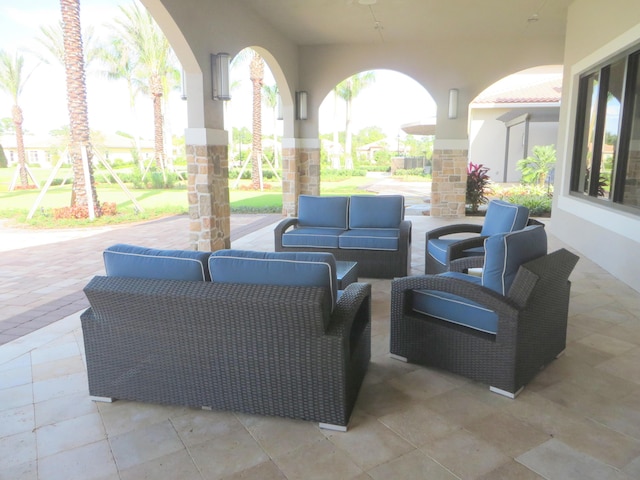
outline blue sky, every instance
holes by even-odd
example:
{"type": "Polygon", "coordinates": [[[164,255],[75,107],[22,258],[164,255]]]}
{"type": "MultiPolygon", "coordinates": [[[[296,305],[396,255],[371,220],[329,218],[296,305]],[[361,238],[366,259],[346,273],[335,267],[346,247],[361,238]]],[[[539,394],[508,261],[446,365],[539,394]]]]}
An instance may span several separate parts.
{"type": "MultiPolygon", "coordinates": [[[[28,63],[26,71],[33,71],[19,100],[24,113],[26,131],[43,134],[68,123],[64,74],[60,65],[38,64],[34,55],[27,52],[43,49],[34,39],[38,36],[40,25],[53,25],[60,20],[60,0],[24,0],[18,1],[0,0],[0,47],[12,55],[18,48],[24,51],[25,59],[28,63]]],[[[383,70],[377,71],[375,84],[363,92],[355,101],[353,113],[353,128],[355,132],[367,126],[378,125],[392,137],[398,135],[400,124],[414,122],[435,115],[435,107],[428,93],[415,81],[396,72],[383,70]]],[[[114,134],[118,130],[133,133],[137,125],[146,125],[141,134],[152,139],[152,120],[146,121],[147,115],[151,115],[151,102],[145,98],[139,98],[136,107],[137,123],[129,111],[127,92],[123,84],[110,81],[89,70],[87,77],[90,129],[114,134]]],[[[118,15],[118,5],[129,5],[134,0],[81,0],[81,23],[83,28],[91,24],[99,37],[107,34],[104,24],[118,15]]],[[[247,79],[233,96],[231,121],[234,126],[250,126],[250,83],[247,79]]],[[[175,92],[170,111],[164,116],[171,119],[173,132],[179,134],[186,128],[186,102],[179,100],[179,92],[175,92]]],[[[332,131],[333,113],[333,103],[330,97],[320,112],[320,129],[322,133],[332,131]]],[[[0,118],[11,117],[11,102],[6,94],[0,92],[0,118]]],[[[271,129],[270,122],[264,122],[264,134],[269,134],[271,129]]]]}

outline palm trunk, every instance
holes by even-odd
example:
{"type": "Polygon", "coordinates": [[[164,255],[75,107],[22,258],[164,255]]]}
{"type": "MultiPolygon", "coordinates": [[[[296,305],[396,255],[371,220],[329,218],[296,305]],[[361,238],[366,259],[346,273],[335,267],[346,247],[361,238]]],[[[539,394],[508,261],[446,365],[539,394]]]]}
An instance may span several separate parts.
{"type": "Polygon", "coordinates": [[[332,169],[340,169],[340,158],[338,150],[339,141],[338,124],[338,94],[334,88],[334,113],[333,146],[330,155],[332,169]]]}
{"type": "Polygon", "coordinates": [[[21,187],[24,188],[28,188],[28,176],[26,166],[26,158],[24,145],[23,130],[22,126],[23,120],[22,110],[17,104],[13,106],[12,113],[15,130],[16,142],[20,177],[21,187]]]}
{"type": "Polygon", "coordinates": [[[62,15],[64,50],[68,109],[70,124],[71,141],[69,149],[74,175],[71,203],[71,207],[89,207],[89,199],[86,191],[89,190],[92,198],[93,210],[98,217],[101,213],[93,176],[92,152],[88,119],[87,100],[84,63],[80,22],[80,0],[60,0],[62,15]],[[88,178],[86,178],[82,152],[85,148],[88,165],[88,178]],[[89,182],[89,189],[85,188],[89,182]]]}
{"type": "Polygon", "coordinates": [[[157,76],[155,76],[150,79],[150,87],[153,100],[154,116],[154,143],[155,159],[157,167],[164,173],[165,169],[164,138],[162,104],[162,86],[161,79],[157,76]]]}
{"type": "Polygon", "coordinates": [[[348,99],[346,103],[346,114],[345,137],[345,169],[349,170],[353,170],[352,147],[351,118],[351,99],[348,99]]]}

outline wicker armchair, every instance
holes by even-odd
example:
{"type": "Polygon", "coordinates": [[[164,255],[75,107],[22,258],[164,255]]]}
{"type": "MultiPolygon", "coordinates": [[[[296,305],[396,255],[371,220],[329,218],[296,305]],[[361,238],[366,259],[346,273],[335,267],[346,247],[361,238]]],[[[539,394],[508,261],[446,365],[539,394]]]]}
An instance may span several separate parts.
{"type": "Polygon", "coordinates": [[[528,219],[529,211],[526,207],[499,200],[493,200],[489,203],[483,225],[469,224],[453,224],[437,228],[427,232],[425,240],[425,274],[436,274],[451,270],[451,262],[456,259],[471,256],[482,256],[484,252],[483,247],[485,239],[489,236],[500,233],[519,230],[528,225],[543,225],[539,222],[528,219]],[[464,234],[467,238],[460,238],[460,234],[464,234]]]}
{"type": "Polygon", "coordinates": [[[539,257],[520,265],[505,294],[496,290],[496,285],[483,285],[480,279],[464,278],[470,276],[451,272],[443,274],[408,277],[392,281],[390,353],[395,357],[413,363],[440,368],[490,385],[492,391],[514,398],[542,367],[557,357],[565,348],[570,286],[568,278],[578,260],[577,256],[564,249],[539,257]],[[446,302],[451,301],[459,307],[464,303],[457,319],[443,319],[449,315],[436,307],[416,308],[417,297],[426,293],[446,302]],[[473,313],[474,308],[478,313],[477,318],[473,313]]]}

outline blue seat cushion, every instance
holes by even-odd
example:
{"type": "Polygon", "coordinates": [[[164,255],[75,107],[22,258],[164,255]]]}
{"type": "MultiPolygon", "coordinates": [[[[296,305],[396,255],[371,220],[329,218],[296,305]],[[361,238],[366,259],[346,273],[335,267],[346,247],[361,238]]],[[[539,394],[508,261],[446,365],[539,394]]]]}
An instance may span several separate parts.
{"type": "Polygon", "coordinates": [[[404,197],[399,195],[363,196],[355,195],[351,197],[349,208],[349,229],[368,228],[373,228],[380,229],[385,228],[398,229],[402,220],[404,219],[404,197]]]}
{"type": "Polygon", "coordinates": [[[348,221],[349,197],[345,196],[325,197],[305,195],[300,195],[298,206],[298,224],[303,227],[318,227],[340,229],[344,230],[348,228],[348,221]]]}
{"type": "Polygon", "coordinates": [[[454,295],[450,293],[434,290],[419,289],[413,291],[412,300],[412,308],[415,312],[431,316],[439,319],[485,332],[493,334],[497,334],[498,316],[493,310],[488,309],[477,303],[460,296],[454,295]]]}
{"type": "Polygon", "coordinates": [[[230,249],[215,251],[209,258],[209,267],[212,282],[223,283],[293,286],[314,286],[326,288],[330,293],[331,311],[337,300],[337,284],[335,259],[332,254],[321,252],[262,252],[230,249]]]}
{"type": "Polygon", "coordinates": [[[379,250],[397,251],[399,243],[399,229],[374,229],[376,228],[367,229],[363,229],[349,230],[340,235],[339,240],[339,248],[344,249],[379,250]]]}
{"type": "Polygon", "coordinates": [[[520,266],[527,262],[546,255],[547,251],[547,237],[544,227],[536,224],[514,232],[497,234],[486,239],[484,244],[485,256],[482,279],[482,285],[503,295],[507,295],[520,266]]]}
{"type": "Polygon", "coordinates": [[[208,265],[209,252],[203,252],[188,250],[163,250],[125,244],[116,244],[107,248],[103,253],[105,269],[107,276],[196,281],[206,281],[210,280],[208,265]]]}
{"type": "Polygon", "coordinates": [[[493,200],[489,202],[481,233],[484,237],[502,233],[510,232],[523,229],[527,224],[529,216],[529,211],[527,207],[500,200],[493,200]]]}
{"type": "Polygon", "coordinates": [[[283,247],[297,247],[320,248],[338,248],[339,244],[339,236],[346,230],[334,228],[323,228],[304,227],[291,230],[282,235],[282,243],[283,247]]]}
{"type": "Polygon", "coordinates": [[[427,248],[428,254],[436,260],[443,265],[446,265],[446,261],[448,246],[460,240],[459,239],[439,238],[435,238],[428,241],[427,248]]]}

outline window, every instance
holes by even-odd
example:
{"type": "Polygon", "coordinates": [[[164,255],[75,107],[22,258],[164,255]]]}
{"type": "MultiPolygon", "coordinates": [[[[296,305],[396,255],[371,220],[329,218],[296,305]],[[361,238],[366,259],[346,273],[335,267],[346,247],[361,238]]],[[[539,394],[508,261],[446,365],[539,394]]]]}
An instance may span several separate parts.
{"type": "Polygon", "coordinates": [[[628,207],[640,214],[640,51],[636,51],[586,74],[580,79],[576,130],[571,179],[571,192],[617,207],[628,207]]]}

